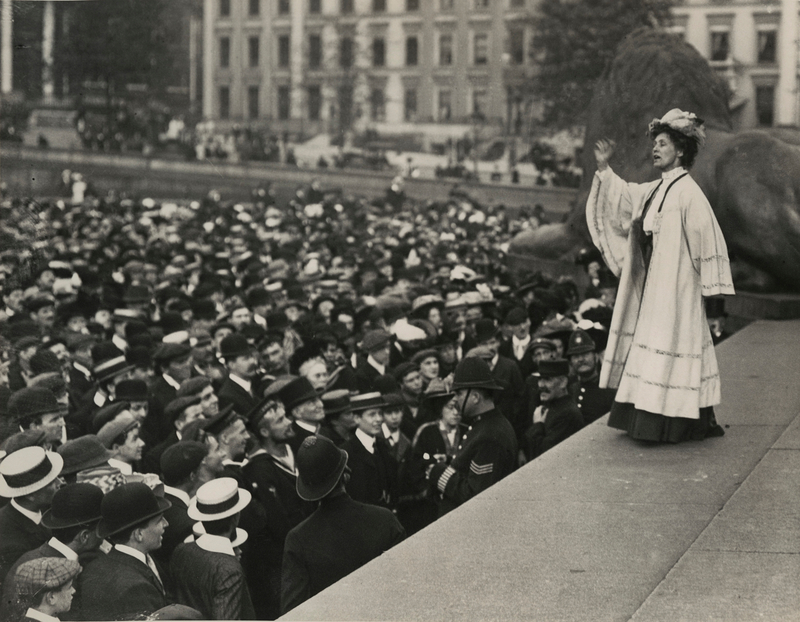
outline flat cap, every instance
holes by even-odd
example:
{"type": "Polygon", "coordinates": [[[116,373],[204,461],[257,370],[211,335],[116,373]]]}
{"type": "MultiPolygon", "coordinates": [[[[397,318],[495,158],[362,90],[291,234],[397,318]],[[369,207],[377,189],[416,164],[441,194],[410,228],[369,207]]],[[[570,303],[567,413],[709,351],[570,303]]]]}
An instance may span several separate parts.
{"type": "Polygon", "coordinates": [[[205,444],[197,441],[183,440],[172,445],[165,450],[160,459],[160,466],[166,485],[172,485],[184,481],[192,472],[196,470],[208,454],[208,449],[205,444]]]}
{"type": "Polygon", "coordinates": [[[41,592],[56,590],[77,576],[83,570],[77,561],[62,558],[44,557],[23,563],[16,570],[16,586],[19,593],[28,596],[34,595],[41,592]]]}
{"type": "Polygon", "coordinates": [[[153,355],[153,361],[163,364],[167,364],[174,360],[188,356],[191,352],[191,348],[187,345],[182,343],[161,343],[153,355]]]}

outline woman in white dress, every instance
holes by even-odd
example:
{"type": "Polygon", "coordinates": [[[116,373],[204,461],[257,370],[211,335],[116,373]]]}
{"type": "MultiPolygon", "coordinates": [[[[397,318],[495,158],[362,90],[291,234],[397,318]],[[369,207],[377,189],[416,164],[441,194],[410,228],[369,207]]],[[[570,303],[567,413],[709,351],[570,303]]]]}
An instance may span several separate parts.
{"type": "Polygon", "coordinates": [[[653,162],[662,179],[642,184],[625,183],[607,164],[614,151],[614,142],[602,139],[595,146],[597,169],[586,208],[588,228],[608,267],[621,279],[599,385],[617,389],[616,399],[609,418],[609,426],[627,431],[631,437],[643,440],[675,442],[725,434],[714,418],[713,407],[720,403],[720,380],[713,344],[704,309],[704,297],[734,293],[726,244],[708,200],[688,172],[705,137],[702,121],[693,114],[674,109],[649,125],[649,135],[653,142],[653,162]]]}

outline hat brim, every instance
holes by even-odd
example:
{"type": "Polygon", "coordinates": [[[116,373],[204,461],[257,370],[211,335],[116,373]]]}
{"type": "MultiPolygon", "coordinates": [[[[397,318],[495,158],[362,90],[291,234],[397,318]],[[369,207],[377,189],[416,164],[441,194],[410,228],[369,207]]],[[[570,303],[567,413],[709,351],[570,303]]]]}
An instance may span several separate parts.
{"type": "Polygon", "coordinates": [[[503,387],[493,382],[479,382],[481,381],[472,383],[468,382],[464,383],[453,383],[452,388],[453,392],[463,389],[481,389],[495,391],[503,390],[503,387]]]}
{"type": "MultiPolygon", "coordinates": [[[[197,538],[206,533],[205,529],[202,522],[198,522],[193,525],[192,530],[193,534],[188,536],[184,539],[184,543],[191,543],[197,538]]],[[[231,542],[231,546],[235,548],[240,546],[246,542],[249,536],[248,532],[241,528],[237,527],[235,538],[231,542]]]]}
{"type": "Polygon", "coordinates": [[[580,346],[567,351],[565,356],[569,357],[590,352],[595,352],[595,348],[587,345],[588,346],[580,346]]]}
{"type": "Polygon", "coordinates": [[[51,470],[39,481],[24,487],[15,488],[8,485],[4,477],[0,476],[0,497],[11,498],[15,498],[33,493],[46,487],[60,475],[63,468],[63,459],[61,455],[55,452],[47,452],[46,456],[50,459],[51,465],[51,470]]]}
{"type": "Polygon", "coordinates": [[[70,519],[58,519],[52,516],[52,509],[48,509],[42,516],[41,524],[49,529],[61,529],[74,527],[83,525],[90,526],[94,524],[96,525],[102,517],[98,513],[98,516],[91,518],[82,520],[70,519]]]}
{"type": "Polygon", "coordinates": [[[158,510],[141,516],[136,517],[121,525],[113,526],[108,525],[108,521],[102,518],[97,527],[97,534],[102,538],[106,538],[115,534],[123,531],[162,514],[172,506],[171,502],[161,497],[157,497],[158,510]]]}
{"type": "Polygon", "coordinates": [[[239,488],[238,491],[239,500],[234,506],[224,511],[214,514],[206,514],[197,508],[197,497],[193,498],[186,514],[192,519],[198,521],[211,521],[223,519],[234,515],[242,510],[250,503],[252,496],[250,492],[245,489],[239,488]]]}
{"type": "Polygon", "coordinates": [[[328,479],[317,485],[309,485],[303,479],[300,472],[296,479],[296,487],[298,495],[304,500],[309,501],[317,501],[325,497],[336,487],[347,464],[349,457],[347,451],[337,447],[340,453],[340,459],[335,469],[331,473],[328,479]]]}
{"type": "Polygon", "coordinates": [[[108,461],[113,455],[108,449],[104,447],[106,454],[99,455],[87,462],[80,463],[72,466],[67,469],[62,469],[62,475],[69,475],[77,473],[83,470],[99,466],[108,462],[108,461]]]}

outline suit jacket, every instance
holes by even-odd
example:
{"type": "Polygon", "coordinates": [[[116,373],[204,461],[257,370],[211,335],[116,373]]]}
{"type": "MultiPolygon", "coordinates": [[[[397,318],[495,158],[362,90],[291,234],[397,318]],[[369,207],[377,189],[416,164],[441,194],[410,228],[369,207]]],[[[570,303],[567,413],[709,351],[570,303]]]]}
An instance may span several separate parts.
{"type": "Polygon", "coordinates": [[[290,610],[378,556],[404,539],[406,533],[392,512],[386,509],[354,501],[345,493],[335,493],[330,497],[326,497],[311,516],[288,533],[283,560],[281,607],[283,613],[290,610]]]}
{"type": "Polygon", "coordinates": [[[371,454],[355,435],[341,447],[348,453],[348,465],[352,472],[346,487],[348,493],[353,500],[365,503],[389,507],[397,501],[398,496],[397,492],[398,464],[391,456],[386,443],[383,438],[375,438],[375,453],[371,454]]]}
{"type": "Polygon", "coordinates": [[[36,524],[9,503],[0,510],[0,579],[5,579],[12,566],[26,553],[47,542],[51,536],[50,530],[41,525],[36,524]]]}
{"type": "Polygon", "coordinates": [[[241,416],[246,416],[258,403],[252,394],[247,392],[243,387],[232,380],[227,376],[217,394],[219,401],[219,407],[223,408],[231,404],[233,405],[233,410],[241,416]]]}
{"type": "Polygon", "coordinates": [[[375,384],[377,380],[383,377],[381,373],[371,365],[365,359],[361,359],[358,363],[355,371],[357,388],[360,394],[377,391],[378,389],[375,384]]]}
{"type": "Polygon", "coordinates": [[[500,355],[492,371],[492,376],[503,389],[496,398],[495,403],[497,408],[510,422],[519,439],[522,435],[526,426],[525,407],[526,386],[518,365],[512,360],[500,355]]]}
{"type": "Polygon", "coordinates": [[[162,585],[147,565],[131,556],[114,549],[106,555],[101,556],[86,566],[82,572],[83,616],[85,620],[104,620],[131,619],[141,614],[148,615],[168,604],[166,600],[162,585]]]}
{"type": "Polygon", "coordinates": [[[291,426],[295,433],[295,434],[292,438],[288,439],[287,444],[289,445],[296,456],[303,441],[307,438],[314,435],[314,433],[298,425],[296,421],[292,421],[291,426]]]}
{"type": "Polygon", "coordinates": [[[176,397],[177,391],[159,374],[149,387],[148,412],[141,426],[140,435],[148,447],[152,448],[166,438],[174,428],[173,423],[164,414],[165,407],[176,397]]]}
{"type": "MultiPolygon", "coordinates": [[[[188,517],[188,507],[182,499],[165,491],[164,498],[171,502],[172,506],[164,512],[164,517],[169,523],[162,537],[162,546],[151,554],[159,566],[159,573],[162,568],[167,569],[172,555],[176,547],[184,541],[188,535],[192,535],[192,528],[196,521],[188,517]]],[[[165,587],[168,593],[172,593],[168,579],[162,572],[162,577],[167,583],[165,587]]]]}
{"type": "Polygon", "coordinates": [[[582,415],[571,396],[567,395],[542,404],[542,408],[547,409],[544,422],[535,423],[526,433],[526,454],[529,460],[535,459],[582,428],[584,424],[582,415]]]}
{"type": "Polygon", "coordinates": [[[583,381],[578,378],[569,386],[569,391],[582,414],[585,426],[589,424],[610,412],[616,393],[615,389],[599,387],[599,376],[594,379],[589,381],[583,381]]]}
{"type": "Polygon", "coordinates": [[[236,557],[223,553],[203,550],[196,542],[179,544],[173,553],[170,570],[177,603],[198,609],[208,620],[250,620],[256,617],[251,600],[243,569],[236,557]]]}
{"type": "Polygon", "coordinates": [[[527,346],[521,359],[517,359],[514,352],[513,344],[513,340],[509,339],[501,343],[498,351],[500,355],[513,361],[517,364],[524,380],[537,370],[537,365],[533,358],[533,353],[530,346],[533,342],[532,338],[527,346]]]}

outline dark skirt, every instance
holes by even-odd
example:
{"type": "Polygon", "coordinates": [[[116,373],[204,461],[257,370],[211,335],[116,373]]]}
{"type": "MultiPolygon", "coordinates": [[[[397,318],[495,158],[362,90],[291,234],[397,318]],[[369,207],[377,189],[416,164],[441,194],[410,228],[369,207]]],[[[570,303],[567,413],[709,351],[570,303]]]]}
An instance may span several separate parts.
{"type": "Polygon", "coordinates": [[[659,414],[637,409],[630,403],[620,403],[615,401],[610,412],[608,426],[625,431],[634,439],[649,441],[676,443],[688,440],[701,440],[705,438],[723,436],[725,431],[716,423],[713,407],[700,408],[699,419],[676,417],[669,417],[659,414]]]}

